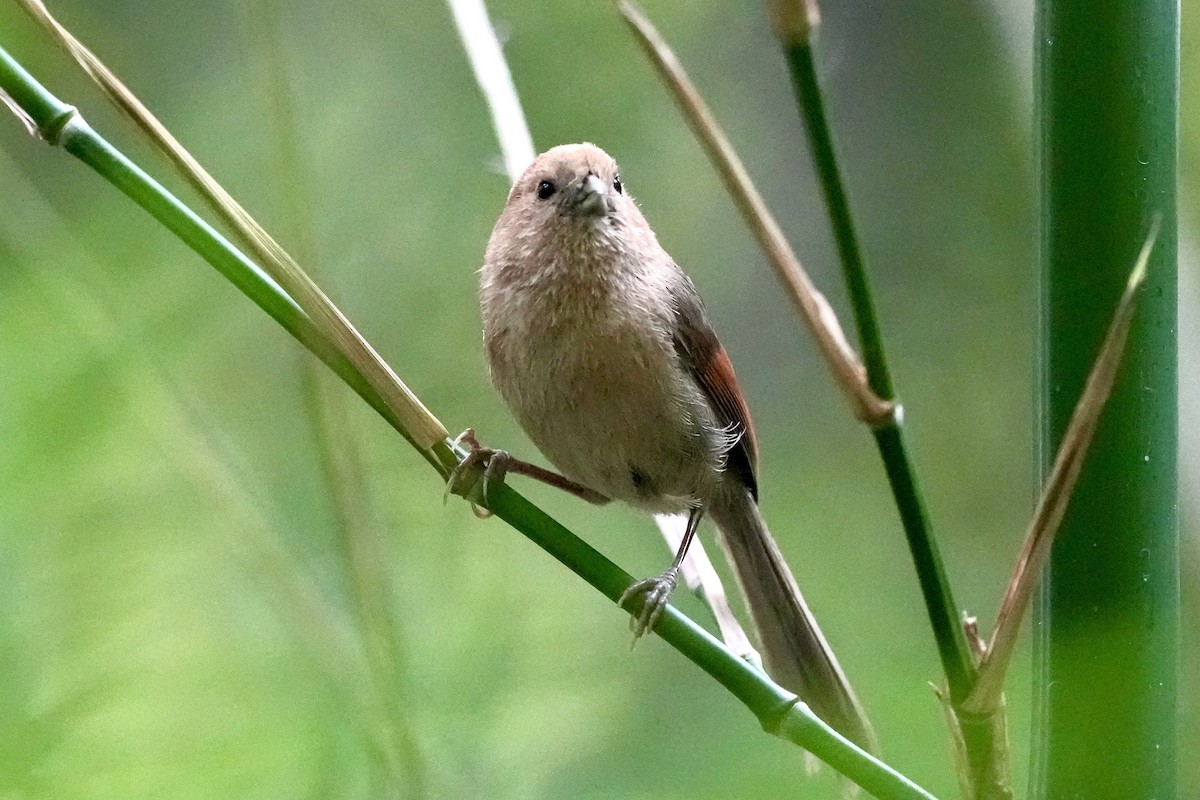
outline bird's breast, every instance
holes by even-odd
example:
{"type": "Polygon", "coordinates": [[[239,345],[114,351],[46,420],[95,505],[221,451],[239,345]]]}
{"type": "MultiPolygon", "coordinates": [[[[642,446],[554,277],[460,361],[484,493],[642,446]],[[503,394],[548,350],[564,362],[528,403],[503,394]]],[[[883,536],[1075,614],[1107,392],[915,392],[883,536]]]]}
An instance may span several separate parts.
{"type": "Polygon", "coordinates": [[[567,476],[607,496],[658,510],[678,510],[705,492],[718,466],[709,441],[712,424],[693,381],[682,370],[672,342],[670,308],[654,308],[644,288],[613,287],[557,292],[542,287],[523,293],[504,292],[489,298],[485,284],[485,340],[494,383],[528,434],[547,458],[567,476]],[[630,297],[640,298],[636,307],[624,300],[630,297]]]}

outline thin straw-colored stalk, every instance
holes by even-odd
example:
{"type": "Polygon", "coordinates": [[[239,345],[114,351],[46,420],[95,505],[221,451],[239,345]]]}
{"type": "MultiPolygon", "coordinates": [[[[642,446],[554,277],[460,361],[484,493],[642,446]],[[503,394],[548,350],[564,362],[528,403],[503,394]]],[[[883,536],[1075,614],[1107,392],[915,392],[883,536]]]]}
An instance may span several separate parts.
{"type": "MultiPolygon", "coordinates": [[[[0,47],[0,96],[34,134],[51,144],[63,147],[112,183],[219,270],[242,291],[318,355],[390,422],[389,410],[340,352],[330,347],[321,332],[281,289],[233,246],[90,128],[72,107],[52,96],[0,47]]],[[[878,759],[839,736],[792,693],[772,682],[765,674],[738,657],[684,615],[668,605],[655,629],[661,638],[719,682],[753,712],[765,729],[818,754],[844,775],[882,800],[930,800],[933,796],[878,759]]],[[[632,577],[504,484],[489,488],[490,509],[614,602],[633,582],[632,577]]],[[[460,456],[441,443],[432,450],[438,471],[444,473],[460,456]]]]}
{"type": "Polygon", "coordinates": [[[85,46],[54,18],[40,0],[17,0],[23,7],[76,61],[126,117],[137,125],[156,149],[169,159],[202,196],[214,213],[232,229],[265,271],[324,332],[329,344],[353,364],[388,412],[389,421],[438,470],[448,472],[443,460],[434,450],[448,438],[447,430],[423,405],[342,313],[291,257],[200,164],[114,74],[85,46]]]}
{"type": "Polygon", "coordinates": [[[513,183],[534,159],[536,153],[523,110],[501,47],[491,23],[483,0],[447,0],[477,82],[489,108],[509,179],[513,183]]]}
{"type": "MultiPolygon", "coordinates": [[[[761,666],[762,660],[733,611],[723,584],[699,537],[693,542],[681,566],[681,574],[687,587],[702,598],[712,614],[725,646],[739,656],[761,666]]],[[[670,552],[677,552],[683,540],[687,523],[685,515],[655,515],[655,521],[670,552]]]]}
{"type": "MultiPolygon", "coordinates": [[[[519,98],[483,0],[448,0],[457,25],[462,43],[482,93],[488,105],[510,183],[515,183],[535,156],[535,148],[519,98]]],[[[704,601],[713,615],[725,645],[737,653],[761,663],[744,630],[729,606],[727,594],[701,540],[697,537],[693,542],[685,559],[682,571],[688,587],[704,601]]],[[[670,551],[675,554],[681,542],[686,518],[678,515],[656,515],[655,522],[670,551]]]]}

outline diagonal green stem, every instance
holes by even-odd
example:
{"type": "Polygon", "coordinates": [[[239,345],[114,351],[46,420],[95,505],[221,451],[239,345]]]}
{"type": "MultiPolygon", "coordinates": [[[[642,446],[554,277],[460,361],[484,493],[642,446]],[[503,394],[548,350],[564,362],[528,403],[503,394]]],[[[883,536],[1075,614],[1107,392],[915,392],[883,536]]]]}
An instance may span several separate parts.
{"type": "Polygon", "coordinates": [[[904,444],[900,426],[889,426],[873,432],[900,515],[937,645],[953,704],[965,699],[974,681],[975,665],[969,650],[960,616],[952,596],[949,583],[936,542],[933,536],[922,496],[904,444]]]}
{"type": "Polygon", "coordinates": [[[874,304],[839,169],[816,72],[812,46],[808,40],[786,46],[795,90],[809,142],[813,165],[817,171],[854,313],[863,358],[871,388],[881,398],[894,399],[894,390],[885,356],[874,304]]]}
{"type": "MultiPolygon", "coordinates": [[[[62,147],[98,172],[191,247],[332,369],[403,435],[403,425],[350,361],[278,285],[204,221],[95,132],[72,107],[53,97],[0,47],[0,89],[37,136],[62,147]]],[[[746,705],[768,731],[809,749],[851,780],[883,800],[933,800],[933,796],[884,763],[850,743],[825,724],[792,693],[772,682],[765,674],[730,652],[717,640],[673,607],[668,607],[654,630],[669,644],[699,666],[746,705]]],[[[616,600],[633,581],[628,574],[504,484],[489,487],[491,510],[612,600],[616,600]]],[[[447,443],[439,443],[429,451],[418,450],[444,476],[460,459],[447,443]]]]}
{"type": "MultiPolygon", "coordinates": [[[[754,713],[765,730],[805,748],[876,797],[931,800],[932,795],[899,773],[850,742],[817,717],[796,695],[774,683],[761,671],[730,652],[721,642],[669,604],[655,626],[655,633],[716,680],[754,713]]],[[[503,484],[489,487],[489,510],[516,528],[615,603],[634,578],[513,490],[503,484]]]]}

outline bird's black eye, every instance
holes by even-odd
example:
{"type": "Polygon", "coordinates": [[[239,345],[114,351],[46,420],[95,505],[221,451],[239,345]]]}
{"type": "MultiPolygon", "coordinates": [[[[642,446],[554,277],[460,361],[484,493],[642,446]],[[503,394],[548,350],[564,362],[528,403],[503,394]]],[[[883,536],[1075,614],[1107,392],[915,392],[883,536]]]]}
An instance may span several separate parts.
{"type": "Polygon", "coordinates": [[[623,193],[623,186],[619,175],[615,177],[613,184],[614,189],[619,193],[623,193]]]}
{"type": "Polygon", "coordinates": [[[545,200],[552,196],[556,190],[555,184],[547,180],[543,180],[537,184],[537,195],[540,200],[545,200]]]}

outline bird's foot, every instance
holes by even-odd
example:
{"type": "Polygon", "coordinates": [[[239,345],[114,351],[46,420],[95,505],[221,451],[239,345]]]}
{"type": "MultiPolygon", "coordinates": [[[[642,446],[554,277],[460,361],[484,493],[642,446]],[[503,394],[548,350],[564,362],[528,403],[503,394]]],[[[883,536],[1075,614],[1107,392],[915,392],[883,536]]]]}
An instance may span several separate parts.
{"type": "MultiPolygon", "coordinates": [[[[468,428],[453,441],[454,446],[465,445],[469,448],[469,452],[451,471],[447,478],[444,499],[445,503],[451,493],[461,494],[469,499],[476,484],[480,481],[479,496],[482,506],[486,509],[488,501],[488,487],[494,481],[502,483],[507,472],[511,457],[506,451],[485,447],[478,441],[472,428],[468,428]],[[467,479],[473,468],[483,464],[482,476],[471,480],[467,479]]],[[[491,516],[487,510],[482,513],[473,501],[472,506],[478,516],[491,516]]]]}
{"type": "Polygon", "coordinates": [[[660,575],[641,580],[633,584],[624,591],[617,602],[619,606],[626,607],[626,602],[639,595],[643,596],[640,612],[634,613],[631,619],[631,628],[634,633],[634,644],[644,635],[654,628],[669,600],[671,594],[675,588],[678,580],[678,567],[672,566],[660,575]]]}

